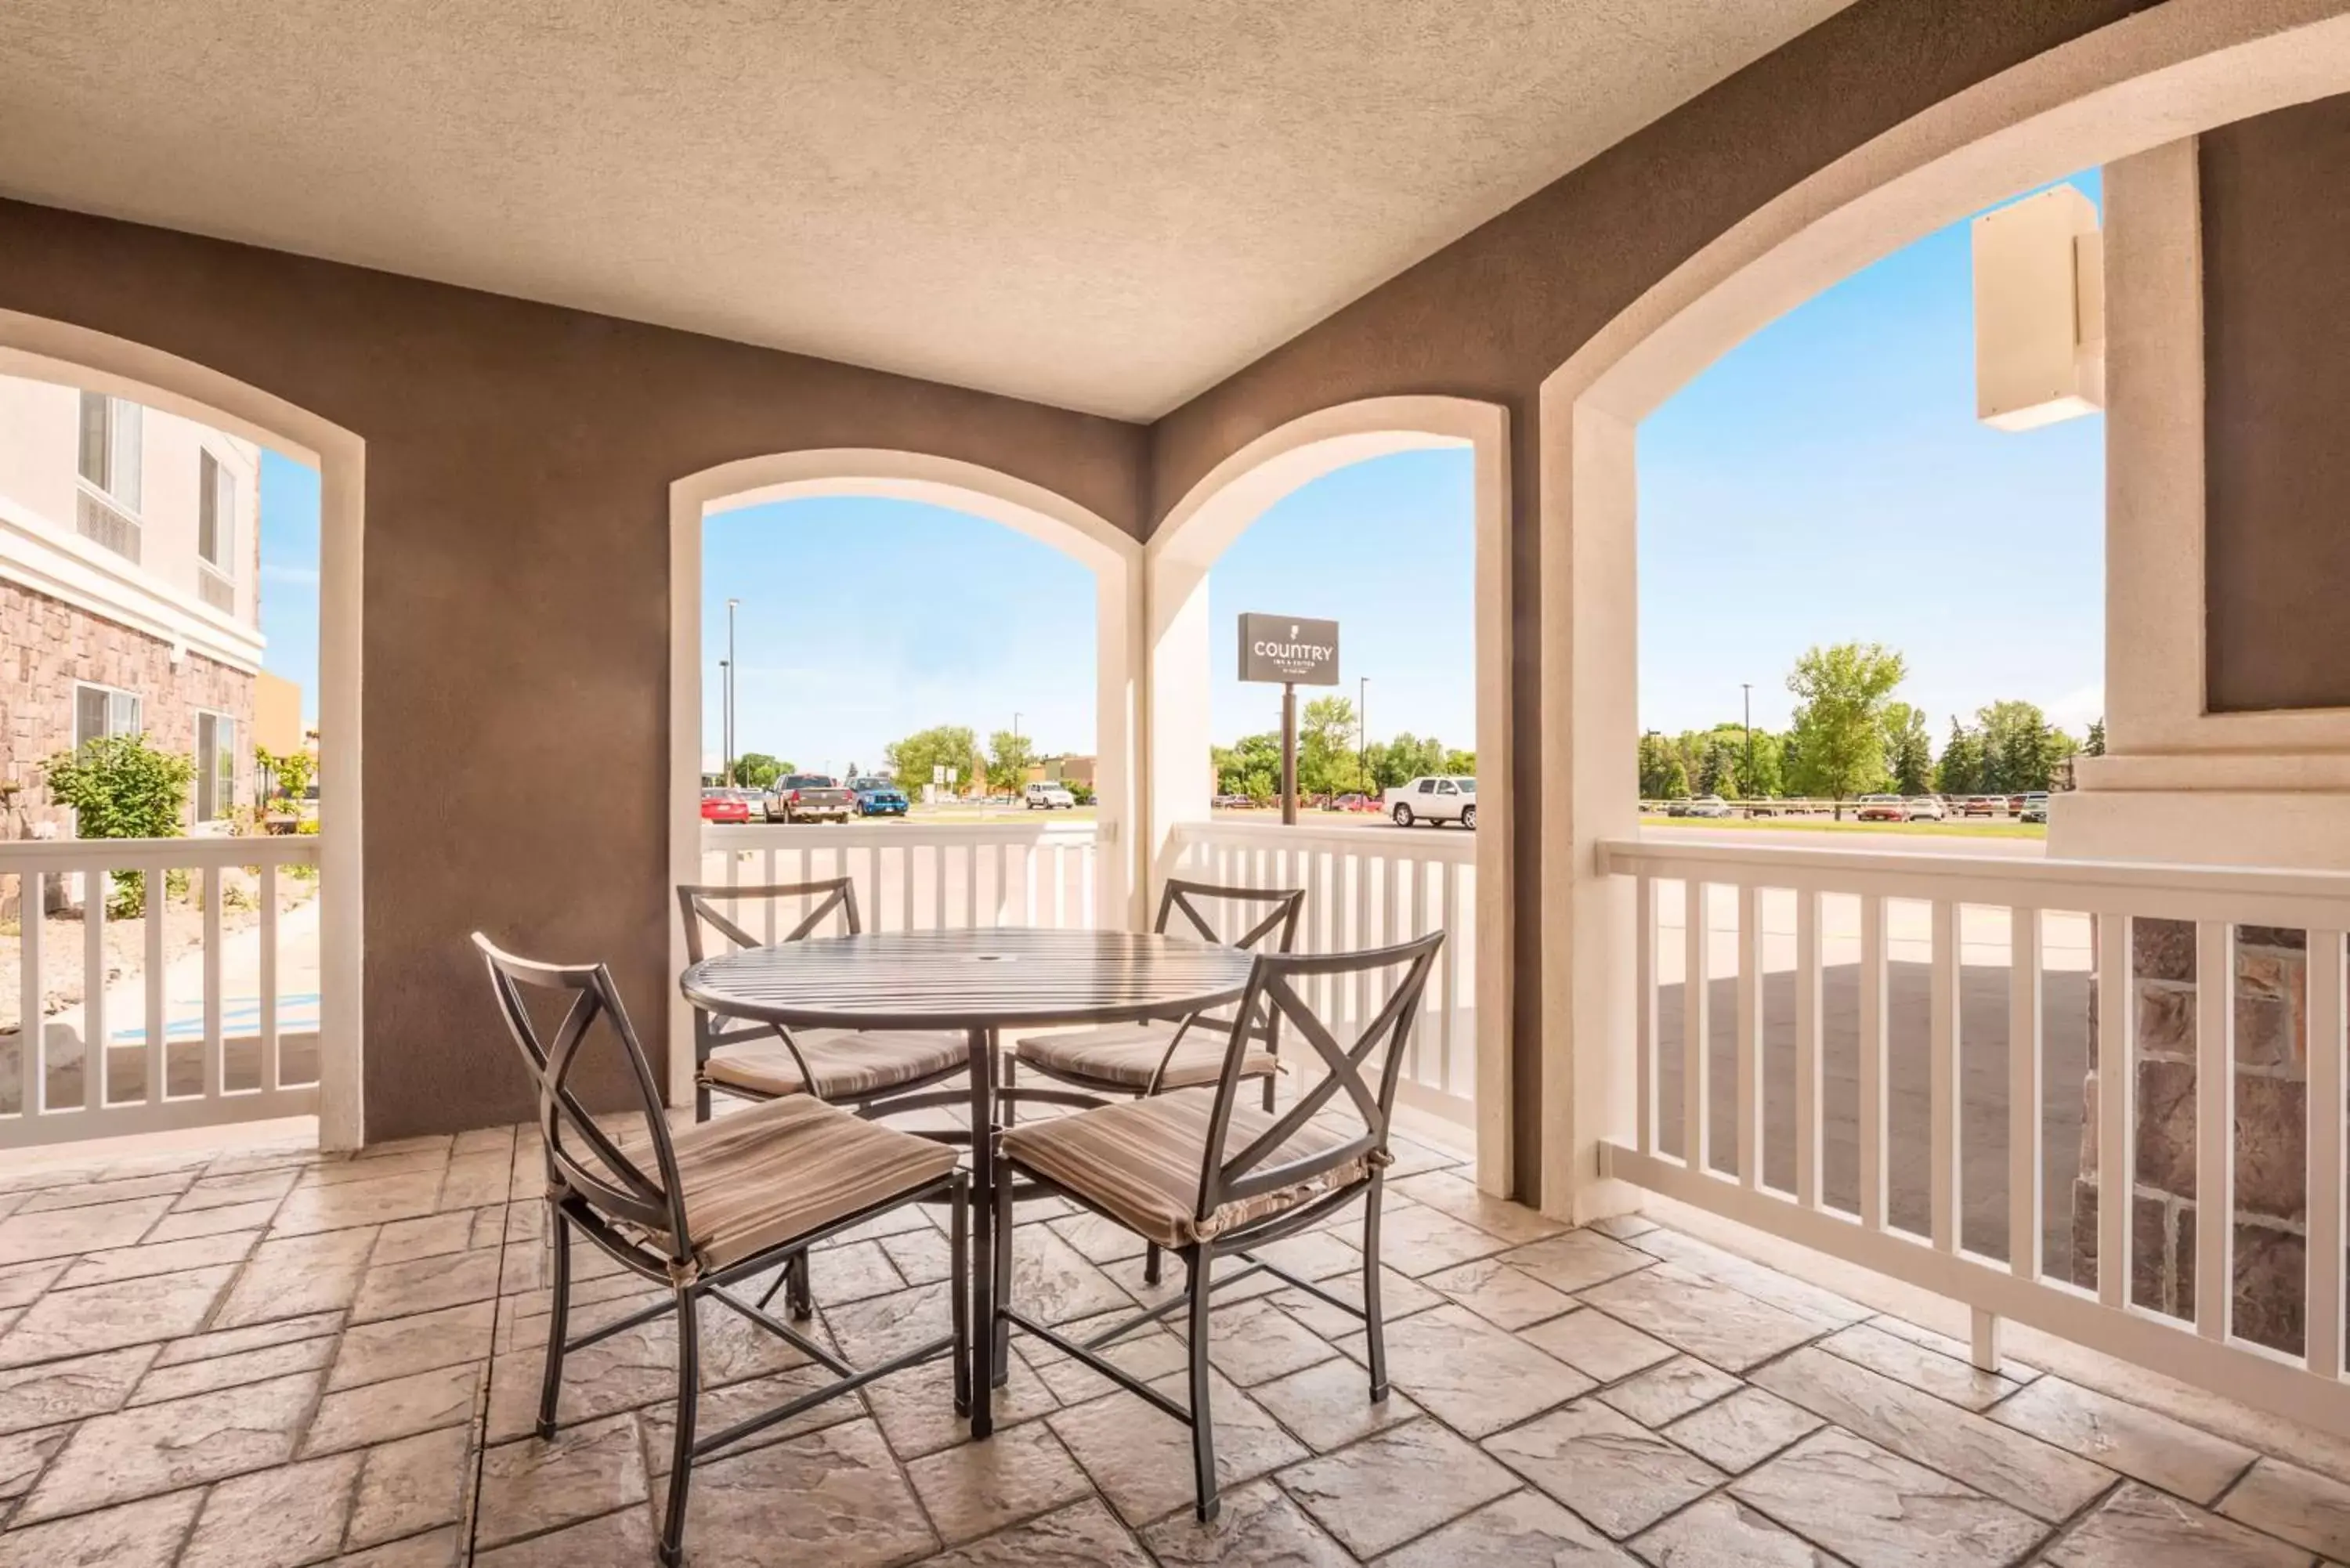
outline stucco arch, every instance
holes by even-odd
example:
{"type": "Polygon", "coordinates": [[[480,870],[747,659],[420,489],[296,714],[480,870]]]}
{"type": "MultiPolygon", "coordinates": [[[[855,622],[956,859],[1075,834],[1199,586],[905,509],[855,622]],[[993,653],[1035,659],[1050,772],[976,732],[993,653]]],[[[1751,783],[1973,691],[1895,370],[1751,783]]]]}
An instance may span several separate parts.
{"type": "Polygon", "coordinates": [[[1543,815],[1544,1208],[1582,1220],[1623,1206],[1596,1179],[1598,1141],[1631,1127],[1633,1082],[1618,1066],[1633,1033],[1630,890],[1596,874],[1595,845],[1637,833],[1637,423],[1695,374],[1762,326],[1859,268],[1969,214],[2086,166],[2108,164],[2224,123],[2350,89],[2350,18],[2340,0],[2172,0],[2032,58],[1933,106],[1793,186],[1696,254],[1606,326],[1544,380],[1540,400],[1542,688],[1552,720],[1544,726],[1544,775],[1561,786],[1543,815]]]}
{"type": "Polygon", "coordinates": [[[1149,666],[1149,865],[1159,865],[1176,823],[1202,818],[1208,803],[1201,763],[1210,751],[1208,576],[1214,561],[1273,504],[1314,480],[1358,462],[1403,451],[1466,446],[1473,453],[1477,719],[1480,783],[1476,909],[1477,1116],[1479,1179],[1490,1191],[1506,1195],[1510,1179],[1510,1017],[1512,926],[1510,755],[1509,418],[1499,404],[1450,396],[1409,395],[1358,400],[1316,410],[1279,425],[1229,455],[1192,486],[1157,525],[1145,550],[1145,604],[1149,666]]]}
{"type": "MultiPolygon", "coordinates": [[[[1139,885],[1141,664],[1139,615],[1143,545],[1098,514],[1030,481],[966,461],[897,449],[835,448],[783,452],[733,461],[674,481],[671,489],[671,724],[670,853],[671,884],[697,879],[700,848],[702,526],[708,514],[778,501],[851,494],[911,500],[957,510],[1004,525],[1072,556],[1093,571],[1096,585],[1097,797],[1100,846],[1097,859],[1096,905],[1109,919],[1132,908],[1139,885]]],[[[671,1052],[673,1090],[690,1093],[691,1053],[671,1052]]],[[[690,1020],[680,999],[671,997],[671,1040],[690,1039],[690,1020]]],[[[671,930],[672,973],[685,967],[681,931],[671,930]]]]}
{"type": "Polygon", "coordinates": [[[320,818],[320,1145],[332,1150],[357,1148],[364,1138],[363,869],[361,734],[361,635],[365,442],[352,431],[252,385],[164,351],[63,322],[0,309],[0,374],[67,384],[122,396],[311,461],[320,472],[319,787],[328,806],[320,818]]]}

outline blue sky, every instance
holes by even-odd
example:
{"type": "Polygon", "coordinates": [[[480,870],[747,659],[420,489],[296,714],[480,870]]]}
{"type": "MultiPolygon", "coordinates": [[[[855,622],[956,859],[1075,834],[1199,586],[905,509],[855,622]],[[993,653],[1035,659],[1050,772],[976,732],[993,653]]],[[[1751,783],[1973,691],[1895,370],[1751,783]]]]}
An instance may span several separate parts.
{"type": "MultiPolygon", "coordinates": [[[[1758,725],[1787,722],[1786,670],[1813,643],[1877,639],[1903,651],[1911,673],[1899,696],[1927,710],[1939,742],[1950,719],[1999,698],[2027,698],[2077,732],[2102,711],[2103,418],[2095,416],[2012,435],[1975,421],[1968,226],[1960,222],[1848,278],[1733,348],[1643,423],[1640,432],[1640,722],[1672,732],[1738,718],[1742,681],[1752,681],[1758,725]]],[[[1043,753],[1093,750],[1093,583],[1086,567],[1047,545],[977,517],[910,502],[828,497],[714,515],[705,526],[705,750],[717,753],[726,597],[739,597],[738,745],[827,772],[877,763],[887,742],[932,724],[967,724],[983,737],[1014,721],[1043,753]]],[[[1369,730],[1473,744],[1474,640],[1471,457],[1452,450],[1396,454],[1327,475],[1276,504],[1211,574],[1212,733],[1222,742],[1277,724],[1278,691],[1235,680],[1234,620],[1250,609],[1339,619],[1345,695],[1367,676],[1369,730]]],[[[271,453],[263,476],[263,599],[269,666],[300,681],[315,714],[317,476],[271,453]]],[[[2098,199],[2095,171],[2073,182],[2098,199]]]]}

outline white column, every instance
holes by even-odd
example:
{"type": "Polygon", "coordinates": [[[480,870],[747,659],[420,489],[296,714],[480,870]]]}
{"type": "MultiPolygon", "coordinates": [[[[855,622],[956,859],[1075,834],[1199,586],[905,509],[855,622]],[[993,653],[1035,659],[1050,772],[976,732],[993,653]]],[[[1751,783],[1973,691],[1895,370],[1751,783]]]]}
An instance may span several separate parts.
{"type": "Polygon", "coordinates": [[[1175,549],[1151,551],[1147,564],[1148,660],[1149,833],[1142,849],[1146,900],[1167,871],[1175,825],[1206,819],[1212,789],[1209,774],[1211,747],[1209,571],[1207,566],[1175,549]]]}

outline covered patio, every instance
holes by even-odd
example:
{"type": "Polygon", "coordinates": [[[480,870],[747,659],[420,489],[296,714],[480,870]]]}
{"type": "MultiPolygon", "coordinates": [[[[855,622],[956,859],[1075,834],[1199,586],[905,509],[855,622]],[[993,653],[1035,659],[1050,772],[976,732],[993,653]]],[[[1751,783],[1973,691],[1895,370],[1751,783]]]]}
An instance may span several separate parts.
{"type": "MultiPolygon", "coordinates": [[[[321,479],[320,832],[314,839],[0,840],[0,877],[21,909],[12,1099],[0,1093],[0,1566],[650,1563],[678,1434],[680,1323],[653,1310],[702,1282],[687,1237],[664,1280],[581,1248],[569,1303],[575,1350],[542,1424],[556,1201],[577,1199],[469,938],[605,973],[645,1048],[584,1058],[569,1086],[610,1126],[652,1094],[681,1133],[708,1096],[678,890],[845,879],[879,938],[1141,943],[1173,880],[1295,899],[1294,953],[1315,963],[1440,937],[1397,1054],[1372,1064],[1395,1127],[1336,1095],[1311,1118],[1347,1200],[1256,1250],[1303,1283],[1253,1273],[1217,1296],[1199,1374],[1177,1314],[1107,1353],[1138,1393],[1020,1334],[975,1439],[946,1355],[864,1384],[704,1458],[686,1512],[689,1562],[877,1563],[2302,1564],[2350,1563],[2350,1389],[2345,1389],[2350,981],[2350,467],[2337,429],[2350,361],[2350,7],[2341,0],[1782,0],[1642,17],[1580,2],[1513,15],[1326,0],[1268,15],[1232,0],[1123,19],[887,5],[679,20],[585,4],[293,16],[166,1],[128,12],[17,14],[0,34],[0,370],[175,410],[315,462],[321,479]],[[1638,424],[1704,364],[1812,294],[1914,239],[2087,166],[2104,171],[2098,244],[2065,253],[2067,358],[2107,417],[2107,743],[2053,806],[2047,857],[2016,861],[1679,839],[1638,825],[1638,424]],[[1098,821],[714,827],[700,821],[702,524],[727,506],[820,493],[920,498],[1047,539],[1095,574],[1098,821]],[[1299,485],[1367,456],[1455,446],[1474,464],[1476,831],[1244,825],[1209,811],[1208,576],[1242,530],[1299,485]],[[48,892],[130,871],[193,874],[210,926],[169,996],[151,910],[143,981],[112,974],[101,898],[61,935],[48,892]],[[224,885],[317,877],[294,1011],[265,898],[251,957],[224,958],[224,885]],[[1214,1412],[1222,1512],[1195,1508],[1191,1438],[1160,1407],[1198,1391],[1214,1412]],[[1360,1327],[1367,1190],[1381,1217],[1386,1364],[1360,1327]],[[43,942],[82,941],[82,1001],[48,1006],[43,942]]],[[[809,1354],[712,1303],[695,1317],[705,1432],[940,1340],[980,1287],[938,1202],[760,1238],[813,1247],[809,1354]]],[[[1028,1195],[1011,1212],[1013,1303],[1057,1333],[1168,1304],[1183,1278],[1100,1211],[1028,1195]]],[[[984,1152],[1015,1120],[982,1030],[956,1083],[893,1124],[984,1152]]],[[[1392,992],[1351,972],[1305,988],[1335,1033],[1372,1026],[1392,992]]],[[[1278,1075],[1267,1118],[1330,1086],[1310,1052],[1278,1075]]],[[[1201,1174],[1170,1252],[1229,1219],[1201,1174]]]]}

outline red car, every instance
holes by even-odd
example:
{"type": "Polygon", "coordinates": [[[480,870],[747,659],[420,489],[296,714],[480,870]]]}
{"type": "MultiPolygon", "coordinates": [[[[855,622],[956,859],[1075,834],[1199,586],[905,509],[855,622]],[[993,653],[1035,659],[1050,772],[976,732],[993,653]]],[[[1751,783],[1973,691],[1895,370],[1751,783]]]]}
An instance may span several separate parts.
{"type": "Polygon", "coordinates": [[[701,816],[705,822],[748,823],[753,819],[749,805],[743,795],[734,791],[723,788],[707,788],[701,793],[701,816]]]}

